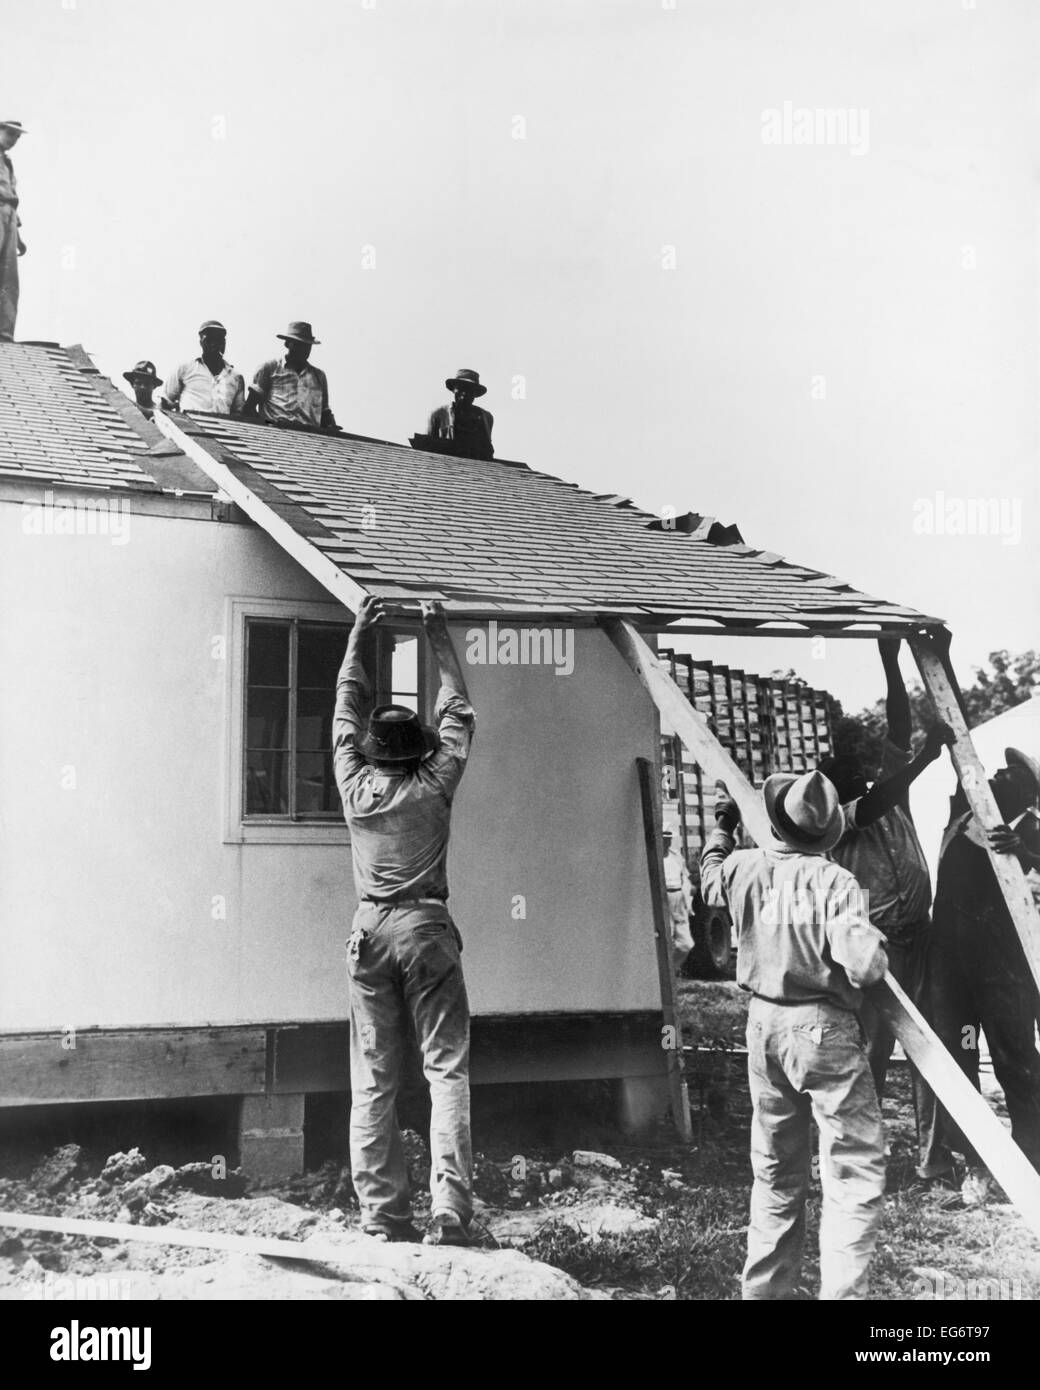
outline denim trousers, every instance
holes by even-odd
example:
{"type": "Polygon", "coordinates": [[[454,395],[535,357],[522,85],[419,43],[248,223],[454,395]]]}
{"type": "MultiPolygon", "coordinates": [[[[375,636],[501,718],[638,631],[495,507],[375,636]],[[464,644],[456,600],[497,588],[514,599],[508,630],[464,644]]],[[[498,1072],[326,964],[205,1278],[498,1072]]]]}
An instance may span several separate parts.
{"type": "Polygon", "coordinates": [[[467,1223],[472,1217],[472,1170],[469,1075],[469,1010],[460,957],[461,939],[445,904],[430,902],[396,905],[362,902],[357,909],[347,954],[350,991],[351,1167],[364,1225],[392,1228],[411,1219],[411,1206],[407,1167],[397,1116],[396,1101],[410,1034],[414,1035],[430,1094],[431,1195],[433,1212],[453,1213],[467,1223]]]}
{"type": "Polygon", "coordinates": [[[829,1002],[781,1005],[753,997],[749,1011],[747,1033],[750,1092],[753,1105],[751,1152],[753,1175],[747,1261],[743,1272],[742,1295],[745,1300],[777,1300],[791,1297],[800,1279],[806,1228],[805,1205],[811,1182],[811,1125],[814,1117],[820,1131],[820,1177],[823,1194],[820,1234],[821,1300],[858,1300],[867,1298],[869,1264],[876,1244],[885,1184],[883,1132],[878,1101],[858,1016],[829,1002]]]}

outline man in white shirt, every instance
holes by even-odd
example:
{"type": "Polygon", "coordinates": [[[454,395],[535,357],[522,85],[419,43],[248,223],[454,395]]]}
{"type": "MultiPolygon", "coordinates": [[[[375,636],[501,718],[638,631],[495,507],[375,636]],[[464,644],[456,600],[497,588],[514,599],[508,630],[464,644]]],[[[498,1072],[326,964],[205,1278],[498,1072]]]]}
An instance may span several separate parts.
{"type": "Polygon", "coordinates": [[[751,1159],[754,1176],[742,1292],[743,1300],[790,1299],[800,1280],[806,1229],[805,1205],[810,1185],[812,1120],[819,1126],[823,1198],[820,1227],[821,1300],[862,1300],[868,1297],[868,1272],[878,1233],[885,1183],[885,1162],[881,1116],[858,1014],[864,989],[882,978],[888,965],[882,933],[867,919],[860,887],[853,876],[827,857],[843,834],[844,820],[836,789],[819,771],[803,775],[777,774],[767,779],[762,794],[775,839],[764,848],[734,851],[734,831],[741,818],[736,804],[727,798],[716,805],[716,824],[701,857],[701,892],[709,906],[726,906],[739,930],[737,983],[752,995],[747,1028],[749,1083],[752,1101],[751,1159]]]}
{"type": "Polygon", "coordinates": [[[680,850],[675,844],[673,831],[666,827],[663,831],[663,858],[665,882],[669,906],[675,968],[679,970],[694,947],[689,925],[689,915],[692,908],[693,897],[691,881],[686,863],[680,850]]]}
{"type": "Polygon", "coordinates": [[[240,415],[246,402],[244,377],[225,360],[227,329],[218,320],[207,320],[199,328],[200,355],[181,364],[174,370],[163,388],[161,403],[163,409],[229,415],[240,415]]]}

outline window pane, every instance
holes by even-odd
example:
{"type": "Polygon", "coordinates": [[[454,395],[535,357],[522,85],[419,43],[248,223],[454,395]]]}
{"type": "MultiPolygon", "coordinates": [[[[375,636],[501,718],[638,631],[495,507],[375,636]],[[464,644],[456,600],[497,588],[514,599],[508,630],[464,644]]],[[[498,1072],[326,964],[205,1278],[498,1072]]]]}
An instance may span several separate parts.
{"type": "Polygon", "coordinates": [[[297,760],[296,802],[297,814],[321,812],[336,812],[341,810],[341,804],[334,778],[332,757],[330,753],[302,753],[297,760]]]}
{"type": "Polygon", "coordinates": [[[398,691],[391,694],[391,703],[409,708],[419,714],[418,700],[416,695],[412,693],[402,693],[398,691]]]}
{"type": "MultiPolygon", "coordinates": [[[[412,636],[394,634],[391,660],[391,688],[393,692],[400,692],[414,696],[418,690],[418,639],[412,636]]],[[[394,694],[394,701],[400,703],[408,702],[394,694]]]]}
{"type": "Polygon", "coordinates": [[[246,747],[252,749],[285,749],[288,743],[287,731],[289,694],[287,690],[250,689],[247,693],[246,747]]]}
{"type": "Polygon", "coordinates": [[[284,752],[271,752],[253,751],[246,754],[247,761],[246,814],[288,815],[288,754],[284,752]]]}
{"type": "Polygon", "coordinates": [[[299,751],[332,749],[332,717],[335,697],[333,690],[307,690],[301,689],[298,694],[297,707],[297,747],[299,751]]]}
{"type": "Polygon", "coordinates": [[[289,624],[252,621],[248,625],[248,650],[247,685],[288,687],[289,624]]]}
{"type": "Polygon", "coordinates": [[[344,656],[349,629],[343,626],[300,624],[298,634],[297,677],[300,688],[318,688],[334,690],[338,672],[344,656]]]}

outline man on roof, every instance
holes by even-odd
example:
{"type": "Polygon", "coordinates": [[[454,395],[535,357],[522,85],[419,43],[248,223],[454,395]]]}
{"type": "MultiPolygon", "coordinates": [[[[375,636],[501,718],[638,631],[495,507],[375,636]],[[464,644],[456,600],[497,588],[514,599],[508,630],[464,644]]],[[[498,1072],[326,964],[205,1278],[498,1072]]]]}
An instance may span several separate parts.
{"type": "Polygon", "coordinates": [[[154,363],[149,360],[142,360],[137,362],[133,368],[123,373],[123,377],[130,385],[134,393],[135,401],[142,413],[149,419],[153,418],[154,410],[153,391],[162,384],[161,378],[157,375],[154,363]]]}
{"type": "Polygon", "coordinates": [[[248,395],[244,416],[279,425],[301,425],[331,429],[338,428],[329,404],[329,393],[326,373],[309,362],[312,347],[319,344],[308,321],[294,321],[289,324],[286,333],[275,335],[286,344],[285,356],[265,361],[256,371],[248,395]]]}
{"type": "MultiPolygon", "coordinates": [[[[830,856],[854,876],[867,896],[870,921],[884,933],[890,971],[914,1002],[922,1007],[930,927],[931,887],[927,863],[910,814],[909,787],[955,738],[945,723],[928,729],[922,751],[915,758],[911,750],[911,706],[898,664],[899,638],[878,641],[887,684],[886,707],[887,729],[878,781],[869,787],[861,758],[850,753],[824,759],[819,769],[836,788],[844,817],[843,834],[830,856]]],[[[911,1063],[918,1146],[918,1175],[923,1181],[947,1184],[954,1178],[950,1159],[939,1144],[935,1096],[911,1063]]],[[[888,1067],[895,1044],[891,1028],[867,1000],[861,1012],[878,1099],[883,1100],[888,1067]]]]}
{"type": "Polygon", "coordinates": [[[372,689],[366,650],[382,614],[381,600],[368,595],[357,612],[338,679],[333,726],[334,768],[350,836],[358,906],[346,952],[350,989],[351,1171],[366,1233],[386,1241],[420,1239],[413,1225],[407,1167],[395,1110],[410,1035],[414,1035],[430,1091],[431,1217],[425,1243],[469,1245],[473,1209],[469,1074],[469,1011],[460,955],[463,943],[448,907],[447,857],[453,799],[469,758],[475,720],[461,667],[439,603],[422,603],[423,626],[441,676],[434,727],[423,725],[414,711],[399,705],[378,706],[365,720],[372,689]]]}
{"type": "Polygon", "coordinates": [[[7,152],[15,145],[25,131],[20,122],[14,120],[0,121],[0,342],[13,342],[19,298],[19,276],[18,259],[27,249],[20,235],[21,220],[18,214],[19,199],[13,167],[7,152]]]}
{"type": "Polygon", "coordinates": [[[820,1175],[823,1197],[820,1231],[821,1300],[862,1300],[868,1298],[868,1272],[877,1237],[886,1182],[882,1123],[859,1018],[863,989],[882,978],[887,965],[883,934],[868,921],[857,880],[827,857],[844,833],[844,819],[835,786],[817,770],[804,775],[778,774],[768,777],[762,792],[774,839],[768,847],[734,851],[734,832],[741,819],[736,803],[724,796],[716,805],[716,824],[701,857],[701,892],[708,905],[727,907],[739,931],[737,983],[752,995],[747,1024],[748,1070],[752,1102],[751,1161],[754,1176],[741,1296],[748,1301],[789,1299],[799,1289],[806,1225],[805,1205],[810,1185],[812,1120],[820,1130],[820,1175]]]}
{"type": "Polygon", "coordinates": [[[236,416],[242,412],[245,400],[245,378],[224,358],[228,331],[218,320],[205,320],[199,328],[200,355],[180,364],[172,373],[164,386],[160,403],[162,409],[236,416]]]}
{"type": "MultiPolygon", "coordinates": [[[[961,787],[956,794],[940,851],[928,977],[928,1006],[933,1027],[975,1088],[979,1089],[980,1033],[984,1033],[997,1081],[1003,1090],[1015,1143],[1040,1172],[1040,1058],[1035,1041],[1040,999],[1023,949],[987,851],[1016,856],[1024,871],[1040,868],[1040,821],[1036,815],[1040,789],[1040,760],[1011,746],[1005,750],[1005,762],[989,783],[1004,823],[988,831],[978,824],[961,787]]],[[[979,1205],[987,1198],[992,1180],[973,1147],[942,1108],[942,1134],[947,1147],[964,1155],[968,1167],[961,1190],[966,1205],[979,1205]]]]}
{"type": "Polygon", "coordinates": [[[480,383],[479,374],[471,369],[459,369],[455,376],[447,379],[445,385],[453,394],[453,402],[433,410],[429,419],[427,435],[450,444],[450,452],[460,456],[489,461],[495,456],[492,445],[493,415],[474,404],[475,399],[486,394],[487,388],[480,383]]]}

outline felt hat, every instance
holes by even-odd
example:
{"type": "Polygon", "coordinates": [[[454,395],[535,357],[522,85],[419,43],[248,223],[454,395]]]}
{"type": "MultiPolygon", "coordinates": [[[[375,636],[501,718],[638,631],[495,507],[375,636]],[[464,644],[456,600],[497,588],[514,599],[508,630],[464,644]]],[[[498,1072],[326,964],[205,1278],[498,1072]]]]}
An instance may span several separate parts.
{"type": "Polygon", "coordinates": [[[1024,768],[1030,775],[1034,782],[1036,790],[1040,793],[1040,761],[1033,757],[1013,747],[1006,747],[1005,752],[1005,760],[1008,767],[1018,766],[1024,768]]]}
{"type": "Polygon", "coordinates": [[[156,373],[155,364],[148,360],[141,360],[129,371],[123,373],[123,378],[130,383],[133,384],[135,378],[144,377],[152,387],[162,385],[162,380],[156,373]]]}
{"type": "Polygon", "coordinates": [[[480,383],[479,374],[471,369],[459,369],[454,377],[446,379],[445,384],[448,389],[452,391],[461,386],[468,386],[472,388],[476,397],[486,394],[487,388],[480,383]]]}
{"type": "Polygon", "coordinates": [[[209,330],[215,330],[226,333],[227,331],[224,325],[219,320],[206,320],[200,326],[198,331],[200,335],[209,330]]]}
{"type": "Polygon", "coordinates": [[[274,335],[284,341],[297,341],[317,346],[320,342],[313,335],[311,323],[303,321],[294,321],[289,324],[286,332],[274,335]]]}
{"type": "Polygon", "coordinates": [[[370,716],[368,729],[358,740],[359,751],[369,760],[388,763],[402,763],[426,758],[440,747],[440,737],[434,729],[421,723],[416,712],[406,707],[392,704],[376,707],[370,716]]]}
{"type": "Polygon", "coordinates": [[[844,820],[836,789],[826,776],[817,770],[800,776],[789,774],[774,774],[765,781],[763,792],[766,812],[773,827],[785,844],[794,849],[823,856],[836,845],[844,830],[844,820]]]}
{"type": "Polygon", "coordinates": [[[20,121],[14,120],[5,120],[0,122],[0,128],[5,128],[14,130],[20,134],[24,134],[28,133],[22,125],[20,121]]]}

